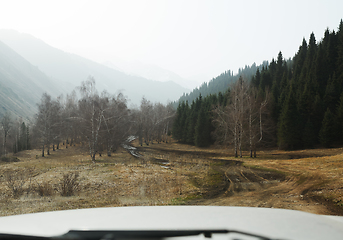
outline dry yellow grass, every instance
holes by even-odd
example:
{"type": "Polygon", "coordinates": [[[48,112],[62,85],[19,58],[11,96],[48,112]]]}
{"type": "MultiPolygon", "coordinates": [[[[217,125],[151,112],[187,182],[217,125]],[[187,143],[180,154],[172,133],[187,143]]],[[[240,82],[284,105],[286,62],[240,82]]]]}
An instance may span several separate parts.
{"type": "Polygon", "coordinates": [[[120,206],[186,204],[230,205],[243,206],[274,207],[294,209],[323,214],[340,214],[332,205],[342,206],[343,200],[342,174],[343,162],[343,149],[322,149],[284,152],[276,150],[260,151],[256,159],[247,158],[233,158],[232,149],[222,149],[214,147],[202,149],[173,142],[166,144],[154,144],[139,148],[144,157],[138,159],[130,155],[125,150],[120,149],[110,157],[104,156],[98,157],[96,162],[92,163],[87,153],[79,147],[72,147],[60,149],[43,158],[39,150],[33,150],[21,152],[15,155],[21,161],[9,163],[0,163],[0,216],[46,211],[82,208],[120,206]],[[79,173],[79,190],[74,196],[64,197],[60,195],[60,184],[63,174],[75,171],[79,173]],[[5,174],[9,171],[20,171],[27,176],[22,195],[15,197],[8,185],[5,174]],[[286,173],[286,177],[281,179],[278,171],[271,175],[262,168],[272,169],[286,173]],[[245,183],[234,182],[237,177],[245,183]],[[272,177],[280,177],[274,181],[272,177]],[[243,165],[237,161],[244,161],[243,165]]]}
{"type": "Polygon", "coordinates": [[[70,147],[67,149],[61,149],[51,153],[51,155],[44,157],[40,157],[40,151],[34,150],[21,152],[15,155],[21,161],[9,163],[0,163],[0,175],[1,179],[0,186],[0,215],[7,215],[68,209],[98,207],[144,205],[164,205],[172,203],[172,199],[180,197],[180,194],[187,194],[194,190],[192,185],[188,184],[185,176],[181,175],[179,169],[170,167],[166,168],[151,162],[149,154],[146,154],[143,159],[136,159],[125,151],[121,149],[110,157],[105,156],[97,157],[96,163],[92,163],[89,156],[78,147],[70,147]],[[62,197],[60,194],[60,184],[63,174],[76,170],[79,174],[80,189],[74,196],[68,197],[62,197]],[[23,193],[18,197],[14,196],[12,191],[8,186],[8,181],[5,173],[19,171],[27,177],[23,189],[23,193]],[[36,188],[47,186],[50,193],[45,196],[41,196],[36,188]]]}

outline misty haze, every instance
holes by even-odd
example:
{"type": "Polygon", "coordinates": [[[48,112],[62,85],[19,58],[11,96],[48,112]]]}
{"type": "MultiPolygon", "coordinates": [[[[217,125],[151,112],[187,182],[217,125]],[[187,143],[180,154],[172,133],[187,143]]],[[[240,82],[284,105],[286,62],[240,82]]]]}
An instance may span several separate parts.
{"type": "Polygon", "coordinates": [[[65,2],[49,1],[20,2],[20,8],[11,2],[0,13],[0,216],[73,209],[134,206],[209,205],[289,209],[319,215],[343,215],[343,151],[343,24],[341,11],[343,4],[333,1],[315,3],[292,1],[285,3],[265,1],[234,2],[230,1],[131,1],[77,1],[65,2]]]}

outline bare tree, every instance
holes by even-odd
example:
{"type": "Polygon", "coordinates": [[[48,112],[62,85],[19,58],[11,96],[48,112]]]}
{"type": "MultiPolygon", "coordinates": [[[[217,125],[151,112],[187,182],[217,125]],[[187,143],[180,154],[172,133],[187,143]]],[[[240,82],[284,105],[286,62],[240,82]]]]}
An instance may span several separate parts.
{"type": "Polygon", "coordinates": [[[141,113],[142,132],[144,139],[145,142],[148,146],[152,139],[153,129],[155,125],[154,123],[156,122],[156,116],[153,111],[153,105],[150,101],[143,97],[141,101],[140,111],[141,113]]]}
{"type": "Polygon", "coordinates": [[[103,107],[104,102],[100,102],[100,97],[95,87],[95,81],[93,77],[88,77],[87,81],[83,82],[79,89],[82,97],[78,103],[78,115],[76,118],[79,122],[79,133],[84,139],[88,143],[89,153],[93,162],[95,162],[95,155],[98,151],[99,144],[100,131],[102,124],[104,108],[103,107]]]}
{"type": "Polygon", "coordinates": [[[165,106],[163,104],[159,103],[152,104],[151,102],[143,97],[141,103],[140,109],[133,111],[136,133],[138,137],[140,145],[142,145],[144,137],[144,142],[148,145],[155,140],[159,143],[162,141],[167,141],[167,137],[169,129],[173,120],[175,116],[176,112],[171,105],[165,106]]]}
{"type": "Polygon", "coordinates": [[[6,112],[2,119],[1,120],[1,126],[3,137],[3,147],[4,155],[6,158],[7,150],[6,152],[6,147],[8,135],[12,125],[11,117],[9,112],[6,112]]]}
{"type": "Polygon", "coordinates": [[[112,96],[105,92],[99,95],[95,88],[95,81],[91,76],[87,81],[83,82],[79,89],[82,97],[78,102],[78,115],[73,119],[78,122],[78,130],[79,134],[88,145],[89,153],[94,163],[95,159],[95,154],[100,153],[106,149],[108,157],[110,156],[112,151],[116,150],[118,146],[126,140],[129,134],[131,125],[130,118],[130,112],[127,106],[127,100],[122,94],[118,94],[116,97],[112,96]]]}
{"type": "Polygon", "coordinates": [[[252,89],[249,95],[248,96],[248,109],[249,143],[250,157],[256,157],[256,145],[262,141],[263,137],[264,122],[263,115],[266,111],[266,107],[268,102],[269,97],[269,93],[267,90],[266,95],[263,100],[261,97],[258,97],[257,89],[252,89]]]}
{"type": "Polygon", "coordinates": [[[233,136],[234,148],[235,153],[235,157],[238,157],[238,150],[239,152],[239,156],[242,157],[242,144],[244,143],[245,131],[244,125],[245,123],[245,114],[247,110],[247,98],[249,90],[249,86],[245,80],[241,76],[238,81],[231,87],[231,104],[229,104],[227,110],[231,121],[228,121],[229,125],[229,129],[231,129],[233,136]]]}
{"type": "Polygon", "coordinates": [[[117,97],[113,97],[105,96],[101,97],[108,102],[108,106],[103,113],[103,122],[104,126],[103,139],[105,146],[106,144],[107,155],[111,157],[111,152],[116,150],[118,146],[126,140],[130,133],[131,127],[130,112],[127,106],[127,100],[122,94],[118,94],[117,97]]]}
{"type": "Polygon", "coordinates": [[[225,145],[233,143],[234,145],[234,153],[235,157],[242,156],[242,150],[246,145],[249,149],[251,158],[253,154],[256,158],[256,144],[262,141],[264,131],[263,116],[266,110],[266,106],[268,101],[268,91],[264,99],[259,98],[256,89],[251,89],[248,83],[241,77],[240,77],[238,81],[230,87],[230,98],[226,107],[220,106],[217,107],[213,110],[214,118],[213,122],[216,128],[214,133],[217,143],[223,144],[225,145]]]}
{"type": "Polygon", "coordinates": [[[62,116],[62,124],[61,129],[62,133],[62,137],[66,144],[66,149],[68,146],[69,139],[70,140],[70,144],[74,144],[73,143],[78,136],[78,131],[77,131],[79,123],[77,116],[78,116],[78,104],[75,91],[74,90],[71,94],[67,94],[63,105],[62,116]]]}
{"type": "Polygon", "coordinates": [[[59,132],[60,125],[61,111],[61,107],[60,103],[56,100],[52,100],[50,95],[44,93],[42,97],[41,102],[38,106],[39,113],[36,115],[36,119],[35,130],[38,135],[42,149],[42,158],[44,156],[45,145],[47,148],[47,154],[50,155],[50,146],[55,139],[59,137],[60,131],[59,132]]]}

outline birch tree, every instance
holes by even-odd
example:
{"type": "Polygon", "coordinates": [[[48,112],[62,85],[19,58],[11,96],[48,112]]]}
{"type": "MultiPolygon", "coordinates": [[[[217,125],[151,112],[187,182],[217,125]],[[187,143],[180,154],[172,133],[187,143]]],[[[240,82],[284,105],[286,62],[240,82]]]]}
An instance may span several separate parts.
{"type": "Polygon", "coordinates": [[[104,128],[103,139],[103,143],[106,147],[107,155],[111,157],[111,152],[115,151],[121,143],[123,143],[128,137],[130,133],[131,127],[131,119],[130,112],[127,106],[127,101],[123,94],[119,94],[115,97],[111,97],[105,96],[101,97],[106,101],[108,105],[103,114],[103,122],[104,128]]]}
{"type": "Polygon", "coordinates": [[[248,119],[249,141],[249,145],[250,157],[256,157],[256,145],[262,141],[264,133],[265,126],[265,122],[263,116],[266,112],[266,107],[268,103],[269,97],[269,93],[270,92],[266,91],[266,96],[262,100],[258,95],[257,89],[253,88],[248,96],[248,102],[247,100],[248,108],[248,119]]]}
{"type": "Polygon", "coordinates": [[[35,130],[39,137],[42,150],[42,157],[44,157],[44,152],[46,146],[47,148],[47,154],[50,155],[50,144],[59,136],[60,118],[61,110],[61,106],[59,102],[51,99],[51,96],[46,93],[44,93],[41,99],[41,102],[38,106],[38,114],[36,115],[36,119],[35,130]]]}
{"type": "Polygon", "coordinates": [[[89,153],[93,162],[95,162],[95,155],[98,151],[99,145],[100,131],[102,124],[104,110],[103,105],[100,101],[100,97],[95,87],[95,81],[93,77],[89,77],[86,81],[82,82],[81,86],[79,89],[82,97],[78,103],[78,116],[73,119],[78,120],[79,124],[78,132],[83,138],[83,140],[87,142],[88,146],[89,153]]]}
{"type": "Polygon", "coordinates": [[[6,147],[7,143],[8,135],[11,129],[12,123],[10,115],[7,111],[1,120],[1,126],[3,138],[3,146],[4,156],[6,157],[7,152],[6,147]]]}
{"type": "Polygon", "coordinates": [[[234,145],[234,153],[235,157],[242,156],[242,151],[245,146],[249,148],[251,158],[254,154],[256,158],[256,145],[262,141],[265,127],[264,121],[265,121],[264,115],[266,111],[266,106],[268,102],[268,90],[264,99],[258,98],[257,90],[250,87],[250,86],[241,76],[238,81],[230,87],[230,97],[227,106],[218,106],[213,110],[214,116],[213,122],[215,126],[215,130],[214,135],[216,139],[217,143],[225,145],[232,144],[234,145]]]}

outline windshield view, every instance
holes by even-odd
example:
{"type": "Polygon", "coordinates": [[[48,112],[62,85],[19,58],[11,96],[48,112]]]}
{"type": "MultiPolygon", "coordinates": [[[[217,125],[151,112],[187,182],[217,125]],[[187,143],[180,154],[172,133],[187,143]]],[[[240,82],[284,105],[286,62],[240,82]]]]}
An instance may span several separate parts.
{"type": "MultiPolygon", "coordinates": [[[[153,1],[45,1],[6,1],[0,11],[0,221],[2,217],[65,210],[153,206],[220,206],[295,210],[300,214],[343,216],[343,144],[343,4],[337,1],[290,1],[286,3],[270,1],[153,1]]],[[[212,234],[204,230],[242,231],[239,227],[234,229],[214,224],[210,229],[188,228],[185,222],[183,230],[197,230],[207,238],[212,234]]],[[[247,229],[245,237],[271,236],[266,232],[262,232],[247,229]]],[[[211,219],[216,219],[213,212],[204,214],[211,219]]],[[[104,238],[122,238],[111,233],[104,238]]],[[[193,208],[192,214],[198,214],[201,208],[193,208]]],[[[343,226],[341,221],[327,226],[343,226]]],[[[130,230],[130,224],[123,226],[123,230],[130,230]]]]}

